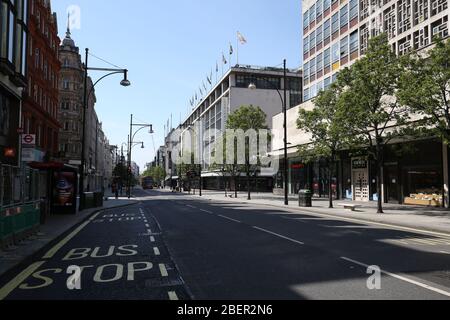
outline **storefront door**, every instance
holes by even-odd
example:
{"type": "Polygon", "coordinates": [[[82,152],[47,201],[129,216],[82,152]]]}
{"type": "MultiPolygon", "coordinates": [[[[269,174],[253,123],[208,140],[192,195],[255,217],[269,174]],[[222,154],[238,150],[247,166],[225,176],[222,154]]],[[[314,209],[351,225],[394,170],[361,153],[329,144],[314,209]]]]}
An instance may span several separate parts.
{"type": "Polygon", "coordinates": [[[366,170],[354,170],[353,173],[353,187],[354,191],[353,193],[354,197],[354,201],[369,201],[370,197],[369,196],[369,188],[368,171],[366,170]]]}
{"type": "Polygon", "coordinates": [[[398,167],[397,165],[393,165],[391,166],[386,166],[384,170],[385,170],[385,190],[386,198],[385,198],[387,203],[392,203],[396,204],[400,203],[400,196],[399,192],[400,184],[398,171],[398,167]]]}

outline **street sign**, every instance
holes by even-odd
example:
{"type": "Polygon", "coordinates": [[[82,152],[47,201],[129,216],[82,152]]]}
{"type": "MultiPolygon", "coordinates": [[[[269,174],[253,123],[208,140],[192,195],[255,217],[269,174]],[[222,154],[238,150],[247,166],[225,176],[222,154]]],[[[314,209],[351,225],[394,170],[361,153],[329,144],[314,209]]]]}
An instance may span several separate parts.
{"type": "Polygon", "coordinates": [[[32,134],[26,134],[22,135],[22,145],[31,146],[35,146],[36,144],[36,135],[32,134]]]}

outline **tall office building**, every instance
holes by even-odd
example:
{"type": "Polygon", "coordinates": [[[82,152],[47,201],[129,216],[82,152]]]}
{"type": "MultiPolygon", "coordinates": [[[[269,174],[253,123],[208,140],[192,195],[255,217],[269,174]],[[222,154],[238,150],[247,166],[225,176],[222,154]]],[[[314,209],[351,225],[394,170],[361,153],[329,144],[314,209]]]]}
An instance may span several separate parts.
{"type": "Polygon", "coordinates": [[[448,37],[449,24],[448,19],[449,15],[448,0],[304,0],[302,5],[303,19],[303,47],[304,69],[304,101],[314,98],[320,90],[326,88],[335,80],[337,71],[348,66],[367,51],[369,38],[383,32],[387,33],[392,48],[397,54],[402,55],[414,49],[418,50],[431,46],[433,38],[438,36],[444,38],[448,37]]]}

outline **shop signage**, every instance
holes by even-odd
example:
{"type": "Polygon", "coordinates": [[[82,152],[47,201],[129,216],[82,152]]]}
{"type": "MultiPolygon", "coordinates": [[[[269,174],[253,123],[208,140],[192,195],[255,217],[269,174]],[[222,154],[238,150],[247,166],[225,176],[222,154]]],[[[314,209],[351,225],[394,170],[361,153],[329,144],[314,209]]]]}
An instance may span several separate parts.
{"type": "Polygon", "coordinates": [[[368,164],[367,160],[361,159],[356,159],[358,160],[353,160],[352,164],[352,168],[355,169],[366,169],[368,168],[368,164]]]}
{"type": "Polygon", "coordinates": [[[22,145],[27,146],[35,146],[36,144],[36,135],[32,134],[26,134],[22,135],[22,145]]]}
{"type": "Polygon", "coordinates": [[[22,151],[22,161],[25,162],[43,162],[45,153],[43,152],[33,148],[23,148],[22,151]]]}
{"type": "Polygon", "coordinates": [[[303,164],[293,164],[292,163],[291,168],[295,170],[298,169],[296,170],[301,169],[302,169],[306,166],[303,164]]]}

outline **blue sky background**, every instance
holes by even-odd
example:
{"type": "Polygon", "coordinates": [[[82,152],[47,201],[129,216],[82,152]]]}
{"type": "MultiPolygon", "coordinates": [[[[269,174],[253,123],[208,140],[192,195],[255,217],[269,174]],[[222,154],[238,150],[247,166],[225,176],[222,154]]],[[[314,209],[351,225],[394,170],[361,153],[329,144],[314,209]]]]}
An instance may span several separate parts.
{"type": "MultiPolygon", "coordinates": [[[[128,88],[119,87],[120,75],[107,78],[96,87],[97,99],[97,112],[111,144],[116,145],[126,141],[129,130],[129,119],[132,112],[138,121],[154,124],[155,133],[152,137],[144,131],[135,138],[146,143],[146,149],[133,148],[133,159],[142,167],[153,159],[157,148],[163,143],[165,126],[172,113],[174,126],[179,125],[180,115],[185,118],[189,100],[213,69],[215,79],[215,63],[219,61],[219,74],[222,50],[228,58],[229,42],[236,48],[236,33],[239,29],[249,43],[239,48],[239,63],[263,66],[278,66],[285,57],[290,68],[298,68],[301,63],[301,0],[231,0],[227,1],[209,0],[132,0],[128,1],[94,0],[52,0],[52,8],[58,15],[60,37],[64,38],[67,22],[67,9],[71,4],[81,7],[81,29],[72,30],[72,36],[82,53],[87,46],[93,54],[129,70],[129,78],[133,85],[128,88]]],[[[104,62],[91,57],[89,66],[108,67],[104,62]]],[[[91,73],[94,80],[99,78],[101,74],[91,73]]],[[[235,56],[231,62],[236,63],[235,56]]]]}

